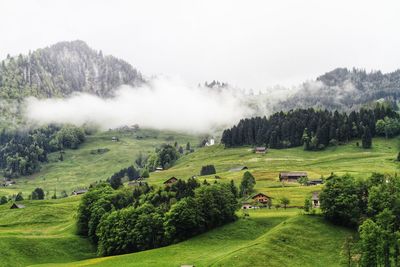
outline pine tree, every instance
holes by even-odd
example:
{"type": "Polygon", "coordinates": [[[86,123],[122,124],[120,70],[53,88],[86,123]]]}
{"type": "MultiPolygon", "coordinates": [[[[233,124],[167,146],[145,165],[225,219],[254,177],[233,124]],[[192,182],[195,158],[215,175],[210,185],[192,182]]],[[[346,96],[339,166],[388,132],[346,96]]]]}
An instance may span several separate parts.
{"type": "Polygon", "coordinates": [[[362,147],[366,149],[371,148],[372,144],[372,136],[370,130],[368,126],[365,126],[364,128],[364,132],[362,136],[362,147]]]}

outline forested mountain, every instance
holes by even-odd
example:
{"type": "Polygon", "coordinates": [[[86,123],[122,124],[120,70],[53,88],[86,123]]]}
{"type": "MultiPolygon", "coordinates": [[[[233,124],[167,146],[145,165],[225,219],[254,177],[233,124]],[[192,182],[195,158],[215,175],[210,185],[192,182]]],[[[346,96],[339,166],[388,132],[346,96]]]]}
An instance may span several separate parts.
{"type": "Polygon", "coordinates": [[[382,99],[394,102],[400,100],[400,70],[384,74],[380,71],[377,71],[368,73],[364,70],[355,69],[349,70],[345,68],[338,68],[317,78],[316,81],[305,82],[295,94],[280,102],[275,108],[276,111],[282,110],[288,110],[298,108],[326,108],[330,110],[340,110],[345,111],[356,110],[366,104],[382,99]]]}
{"type": "Polygon", "coordinates": [[[61,97],[69,95],[74,92],[85,92],[95,94],[101,96],[108,96],[112,94],[112,91],[122,84],[137,85],[143,82],[141,74],[128,63],[112,56],[104,56],[101,51],[92,50],[85,42],[79,40],[70,42],[61,42],[45,48],[36,50],[26,55],[19,55],[15,57],[7,56],[7,58],[0,63],[0,99],[15,99],[19,100],[27,96],[34,96],[42,98],[54,97],[55,96],[61,97]]]}

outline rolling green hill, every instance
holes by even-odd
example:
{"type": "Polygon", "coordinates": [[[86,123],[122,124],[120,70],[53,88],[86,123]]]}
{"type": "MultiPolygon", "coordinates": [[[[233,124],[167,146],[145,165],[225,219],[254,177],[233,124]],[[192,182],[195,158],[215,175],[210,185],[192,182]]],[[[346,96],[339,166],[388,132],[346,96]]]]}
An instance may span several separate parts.
{"type": "Polygon", "coordinates": [[[183,264],[193,264],[197,266],[267,266],[300,266],[341,266],[341,247],[344,239],[350,232],[343,228],[333,226],[323,221],[320,216],[313,216],[301,215],[297,209],[284,210],[263,210],[250,211],[250,216],[191,239],[177,244],[157,249],[120,256],[97,258],[83,261],[57,265],[51,264],[39,265],[43,266],[58,266],[62,267],[77,266],[102,266],[106,267],[121,266],[179,266],[183,264]]]}
{"type": "MultiPolygon", "coordinates": [[[[339,266],[343,241],[349,231],[326,223],[320,216],[311,216],[301,215],[299,209],[250,211],[250,218],[242,219],[181,243],[158,249],[114,257],[96,258],[95,251],[88,241],[75,235],[75,216],[80,197],[69,197],[64,199],[36,201],[23,201],[25,209],[9,210],[11,203],[0,206],[0,249],[4,266],[24,266],[38,264],[69,266],[178,266],[185,263],[200,266],[241,266],[263,266],[267,261],[269,266],[339,266]]],[[[235,180],[238,185],[244,171],[234,172],[229,169],[240,165],[247,166],[257,180],[256,191],[270,195],[276,203],[281,197],[286,196],[291,200],[290,206],[302,206],[305,197],[315,191],[320,190],[322,186],[301,186],[297,184],[281,184],[278,180],[278,171],[307,171],[312,179],[328,175],[332,172],[339,174],[349,173],[358,178],[368,177],[373,171],[394,173],[399,171],[400,164],[394,160],[399,150],[399,139],[377,139],[373,140],[373,149],[367,150],[357,147],[355,141],[344,146],[332,147],[324,151],[308,152],[298,148],[279,150],[269,150],[267,154],[253,154],[251,147],[243,147],[226,149],[218,145],[199,149],[195,152],[181,157],[173,167],[165,171],[152,173],[147,182],[154,185],[161,185],[163,181],[171,176],[185,179],[199,173],[202,165],[214,164],[221,181],[235,180]]],[[[18,179],[15,186],[0,189],[0,195],[7,195],[21,191],[27,196],[35,187],[41,187],[52,195],[54,189],[71,191],[75,189],[88,186],[92,182],[105,179],[115,172],[131,164],[139,152],[147,153],[154,150],[154,147],[166,142],[184,144],[189,141],[194,145],[199,139],[195,136],[148,130],[142,130],[136,133],[118,133],[114,132],[98,133],[88,137],[87,141],[78,150],[67,150],[63,162],[57,160],[58,154],[50,154],[50,163],[43,165],[41,172],[32,176],[18,179]],[[99,148],[107,148],[111,150],[103,154],[93,154],[89,152],[99,148]],[[111,141],[111,137],[117,135],[120,139],[119,143],[111,141]]],[[[198,178],[213,182],[216,178],[212,175],[198,178]]]]}
{"type": "Polygon", "coordinates": [[[80,197],[72,197],[64,199],[33,201],[24,201],[20,203],[26,206],[22,209],[10,209],[11,204],[0,205],[0,236],[1,266],[26,266],[31,264],[55,262],[68,262],[83,259],[95,257],[95,250],[88,241],[75,235],[75,216],[80,197]]]}
{"type": "Polygon", "coordinates": [[[9,195],[23,192],[25,198],[37,187],[40,187],[51,196],[57,191],[58,196],[63,189],[69,194],[74,190],[87,187],[93,182],[107,179],[114,173],[133,164],[137,156],[141,152],[144,154],[155,151],[153,150],[163,143],[176,141],[180,144],[185,146],[188,141],[195,146],[198,142],[198,137],[193,135],[181,134],[169,131],[140,130],[137,132],[122,132],[110,131],[97,133],[87,137],[85,142],[79,149],[73,150],[66,150],[63,161],[58,161],[59,153],[57,152],[49,155],[49,163],[43,164],[40,172],[30,176],[16,179],[18,184],[4,188],[0,188],[0,195],[9,195]],[[108,147],[109,151],[103,154],[91,154],[91,150],[108,147]],[[112,141],[112,136],[118,136],[119,142],[112,141]]]}

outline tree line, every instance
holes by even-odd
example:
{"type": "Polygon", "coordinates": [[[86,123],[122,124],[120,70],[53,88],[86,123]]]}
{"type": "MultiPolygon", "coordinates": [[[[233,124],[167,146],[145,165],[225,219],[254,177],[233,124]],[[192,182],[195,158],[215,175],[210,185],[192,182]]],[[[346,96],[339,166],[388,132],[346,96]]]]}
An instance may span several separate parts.
{"type": "Polygon", "coordinates": [[[352,246],[348,244],[349,250],[349,262],[358,258],[360,266],[399,266],[400,262],[400,181],[400,177],[375,173],[366,180],[357,180],[349,175],[340,176],[332,175],[326,179],[325,187],[320,194],[321,209],[326,219],[334,223],[358,229],[359,240],[352,246]],[[360,257],[352,257],[358,254],[360,257]]]}
{"type": "Polygon", "coordinates": [[[238,204],[230,184],[216,183],[211,185],[207,183],[200,185],[196,179],[190,177],[187,181],[179,180],[173,185],[162,188],[156,188],[144,183],[140,186],[136,186],[132,189],[120,186],[116,191],[107,183],[101,183],[93,187],[83,196],[78,209],[78,220],[77,224],[78,234],[88,237],[91,242],[97,246],[98,255],[116,255],[155,248],[181,241],[236,219],[235,212],[238,204]]]}
{"type": "Polygon", "coordinates": [[[371,137],[381,135],[389,137],[394,136],[400,133],[400,122],[398,113],[393,110],[390,105],[383,103],[378,103],[372,108],[364,108],[359,111],[353,111],[349,114],[336,111],[332,112],[327,110],[304,109],[292,110],[288,112],[279,112],[274,114],[269,117],[258,117],[243,119],[236,125],[229,129],[224,130],[221,141],[225,146],[229,147],[245,145],[265,145],[272,148],[284,148],[302,146],[303,144],[305,150],[319,150],[331,145],[335,145],[348,142],[349,140],[361,138],[363,141],[363,146],[367,148],[371,146],[371,137]]]}
{"type": "MultiPolygon", "coordinates": [[[[0,167],[3,171],[3,175],[8,178],[14,178],[23,175],[29,175],[39,171],[40,169],[40,164],[48,160],[47,155],[52,152],[59,151],[63,151],[64,148],[69,148],[76,149],[85,139],[85,131],[81,128],[69,125],[62,126],[56,125],[49,125],[47,126],[27,131],[6,131],[4,128],[0,133],[0,167]]],[[[63,157],[61,153],[59,157],[63,157]]]]}

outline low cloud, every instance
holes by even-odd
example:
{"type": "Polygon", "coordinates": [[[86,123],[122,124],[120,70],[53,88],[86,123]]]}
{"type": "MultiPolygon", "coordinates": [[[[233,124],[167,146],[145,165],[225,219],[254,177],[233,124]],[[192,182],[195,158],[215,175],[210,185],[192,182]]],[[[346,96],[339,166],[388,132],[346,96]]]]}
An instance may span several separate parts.
{"type": "Polygon", "coordinates": [[[156,78],[143,87],[135,88],[124,86],[117,89],[114,97],[106,99],[84,93],[78,93],[64,99],[39,99],[30,97],[25,100],[25,118],[36,124],[61,123],[68,123],[79,125],[86,123],[93,123],[104,129],[113,128],[129,125],[138,124],[142,127],[160,129],[167,129],[191,132],[211,132],[224,127],[230,126],[236,123],[242,118],[254,115],[255,110],[246,103],[246,94],[240,90],[229,88],[219,90],[214,88],[194,87],[187,86],[180,80],[165,78],[156,78]]]}

